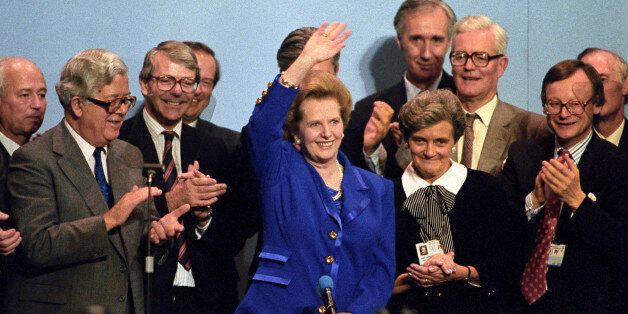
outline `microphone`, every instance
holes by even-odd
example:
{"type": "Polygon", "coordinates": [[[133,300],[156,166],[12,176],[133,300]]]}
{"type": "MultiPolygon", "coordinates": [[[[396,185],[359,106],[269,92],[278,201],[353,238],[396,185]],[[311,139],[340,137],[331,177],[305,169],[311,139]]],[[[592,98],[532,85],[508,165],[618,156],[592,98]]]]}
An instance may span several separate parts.
{"type": "Polygon", "coordinates": [[[155,163],[145,163],[143,167],[143,176],[147,178],[148,183],[149,187],[151,186],[153,177],[154,177],[159,174],[163,171],[162,166],[161,164],[155,163]]]}
{"type": "Polygon", "coordinates": [[[324,275],[319,278],[319,282],[318,289],[320,294],[324,301],[324,305],[319,308],[319,313],[324,314],[336,314],[336,305],[333,299],[332,291],[333,287],[333,281],[330,276],[324,275]]]}

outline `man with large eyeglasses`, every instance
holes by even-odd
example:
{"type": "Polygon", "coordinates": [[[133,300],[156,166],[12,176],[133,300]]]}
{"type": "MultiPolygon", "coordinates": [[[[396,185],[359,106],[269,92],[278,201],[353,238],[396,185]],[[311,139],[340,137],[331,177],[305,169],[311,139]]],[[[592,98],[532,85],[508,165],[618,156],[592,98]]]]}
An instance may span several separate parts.
{"type": "Polygon", "coordinates": [[[617,53],[607,50],[596,48],[587,48],[578,55],[578,59],[593,66],[602,78],[604,87],[605,98],[605,102],[598,117],[594,123],[594,130],[597,135],[619,147],[619,149],[628,155],[628,120],[625,116],[625,106],[628,100],[628,66],[623,58],[617,53]]]}
{"type": "Polygon", "coordinates": [[[188,204],[193,208],[183,219],[185,233],[170,244],[177,254],[170,254],[156,269],[152,286],[151,310],[155,313],[232,313],[237,305],[236,275],[234,257],[242,247],[244,240],[241,232],[243,228],[238,228],[236,214],[239,208],[230,205],[236,200],[230,195],[234,188],[231,179],[231,172],[235,172],[231,164],[225,143],[215,138],[202,137],[196,129],[183,123],[183,117],[197,91],[200,75],[197,60],[191,48],[179,41],[167,41],[161,43],[147,52],[139,78],[144,101],[143,109],[122,125],[120,137],[138,147],[147,163],[157,163],[162,165],[163,173],[155,178],[154,184],[165,192],[155,198],[156,209],[163,215],[183,204],[188,204]],[[227,189],[230,184],[229,194],[225,194],[227,189]]]}
{"type": "Polygon", "coordinates": [[[524,246],[521,258],[521,299],[522,308],[514,311],[541,313],[618,313],[625,309],[626,239],[626,228],[628,221],[628,161],[613,144],[599,138],[593,130],[593,122],[600,113],[605,102],[605,96],[602,80],[593,67],[579,60],[565,60],[553,66],[546,74],[542,84],[541,98],[547,122],[554,133],[540,138],[515,142],[511,146],[502,175],[502,181],[512,208],[526,214],[528,225],[521,241],[524,246]]]}
{"type": "MultiPolygon", "coordinates": [[[[135,104],[135,97],[131,96],[128,83],[127,67],[118,55],[103,49],[90,49],[78,53],[64,65],[56,91],[64,111],[64,117],[60,123],[35,140],[22,146],[13,153],[7,180],[9,191],[12,217],[23,237],[22,252],[16,255],[15,270],[10,273],[6,301],[2,308],[3,313],[48,313],[55,312],[78,313],[85,312],[89,306],[99,306],[112,313],[144,313],[144,279],[143,262],[147,225],[143,222],[144,202],[149,195],[142,176],[142,156],[137,148],[117,138],[126,113],[135,104]]],[[[183,226],[176,220],[190,208],[184,204],[152,224],[151,232],[160,232],[162,241],[183,231],[183,226]]],[[[41,76],[42,89],[28,89],[32,107],[45,100],[45,85],[41,76]]],[[[162,192],[154,187],[151,192],[157,196],[162,192]]],[[[151,208],[150,215],[155,218],[157,213],[151,208]]]]}
{"type": "Polygon", "coordinates": [[[542,116],[518,108],[499,99],[497,92],[499,78],[505,73],[509,60],[506,54],[508,42],[508,34],[500,25],[485,16],[467,16],[455,24],[451,52],[449,57],[452,67],[452,72],[458,96],[467,115],[467,127],[462,137],[458,142],[452,155],[453,159],[470,168],[484,171],[496,175],[501,171],[503,162],[506,158],[509,145],[516,140],[536,137],[547,132],[547,127],[542,116]]]}

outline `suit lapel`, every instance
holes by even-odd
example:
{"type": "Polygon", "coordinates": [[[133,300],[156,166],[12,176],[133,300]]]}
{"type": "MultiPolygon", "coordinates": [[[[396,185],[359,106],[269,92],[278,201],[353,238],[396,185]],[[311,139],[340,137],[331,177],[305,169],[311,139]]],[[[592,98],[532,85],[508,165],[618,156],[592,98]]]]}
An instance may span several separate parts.
{"type": "Polygon", "coordinates": [[[479,170],[487,172],[491,172],[495,166],[494,161],[501,162],[509,140],[512,114],[508,108],[499,100],[494,111],[489,124],[477,168],[479,170]]]}
{"type": "Polygon", "coordinates": [[[599,150],[598,145],[602,141],[594,132],[591,140],[585,149],[578,165],[580,176],[581,188],[585,193],[590,192],[593,187],[599,186],[596,180],[605,178],[595,174],[605,173],[601,170],[597,170],[601,166],[600,161],[604,158],[598,158],[597,154],[599,150]]]}
{"type": "Polygon", "coordinates": [[[343,219],[343,225],[346,225],[359,216],[370,203],[369,190],[368,186],[365,184],[364,179],[355,167],[350,164],[344,155],[339,154],[339,158],[345,166],[342,186],[344,198],[342,213],[343,219]]]}
{"type": "Polygon", "coordinates": [[[87,206],[93,215],[101,215],[107,211],[108,207],[95,179],[78,145],[72,137],[65,125],[64,119],[60,124],[52,130],[55,132],[53,139],[53,151],[61,157],[57,161],[60,168],[79,192],[83,198],[87,206]]]}
{"type": "Polygon", "coordinates": [[[622,135],[621,135],[618,147],[621,149],[619,150],[628,151],[628,119],[625,118],[624,121],[624,129],[622,135]]]}
{"type": "MultiPolygon", "coordinates": [[[[114,140],[109,146],[107,160],[109,182],[111,187],[114,198],[114,202],[117,203],[125,193],[130,192],[127,188],[133,181],[129,174],[129,172],[125,165],[124,161],[120,155],[122,152],[117,146],[114,140]]],[[[122,258],[126,260],[125,244],[125,239],[130,240],[136,234],[129,225],[124,224],[119,228],[120,232],[111,233],[109,237],[111,242],[122,258]]]]}

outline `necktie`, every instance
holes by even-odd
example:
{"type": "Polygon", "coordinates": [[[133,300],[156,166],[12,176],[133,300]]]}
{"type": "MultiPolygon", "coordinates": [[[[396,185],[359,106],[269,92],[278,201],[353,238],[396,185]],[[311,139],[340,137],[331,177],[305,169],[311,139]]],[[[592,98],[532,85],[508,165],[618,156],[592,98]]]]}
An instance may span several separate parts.
{"type": "Polygon", "coordinates": [[[473,147],[474,135],[473,130],[473,126],[474,120],[479,116],[475,113],[467,113],[465,116],[465,127],[464,134],[463,150],[461,159],[461,163],[468,168],[471,168],[472,163],[473,147]]]}
{"type": "Polygon", "coordinates": [[[94,171],[96,180],[102,193],[105,200],[110,209],[113,205],[113,198],[110,187],[106,180],[102,164],[101,153],[103,150],[103,148],[96,148],[93,154],[95,161],[95,166],[94,171]]]}
{"type": "MultiPolygon", "coordinates": [[[[164,175],[163,173],[164,185],[164,192],[170,191],[176,184],[177,172],[172,154],[172,144],[175,134],[173,131],[164,131],[163,133],[165,141],[164,146],[163,159],[164,175]]],[[[178,249],[178,261],[188,272],[191,268],[191,261],[187,252],[187,244],[184,233],[180,233],[176,238],[178,249]]]]}
{"type": "Polygon", "coordinates": [[[163,193],[168,192],[174,185],[176,181],[177,176],[177,172],[174,161],[172,153],[172,145],[175,133],[171,131],[164,131],[163,133],[165,141],[162,162],[163,160],[164,175],[163,173],[164,184],[163,193]]]}
{"type": "MultiPolygon", "coordinates": [[[[522,294],[528,303],[531,304],[535,302],[545,294],[547,286],[546,274],[548,270],[548,262],[551,242],[554,236],[562,204],[556,194],[550,193],[546,201],[545,208],[536,237],[533,251],[526,264],[522,278],[521,289],[522,294]]],[[[572,157],[568,151],[560,149],[559,153],[564,159],[572,157]]]]}

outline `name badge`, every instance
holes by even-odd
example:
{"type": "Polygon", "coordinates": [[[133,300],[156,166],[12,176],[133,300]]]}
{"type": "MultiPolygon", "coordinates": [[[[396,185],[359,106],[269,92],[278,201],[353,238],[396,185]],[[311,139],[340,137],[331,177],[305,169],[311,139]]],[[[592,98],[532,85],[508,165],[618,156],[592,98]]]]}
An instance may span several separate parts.
{"type": "Polygon", "coordinates": [[[419,243],[415,245],[417,253],[419,260],[419,264],[422,265],[427,261],[434,255],[440,253],[444,253],[441,246],[439,240],[431,240],[431,241],[419,243]]]}
{"type": "Polygon", "coordinates": [[[548,262],[548,266],[555,267],[561,267],[563,260],[566,247],[566,245],[562,244],[556,244],[552,243],[550,247],[550,250],[548,262]]]}

